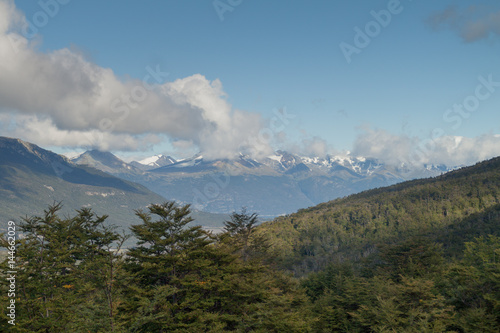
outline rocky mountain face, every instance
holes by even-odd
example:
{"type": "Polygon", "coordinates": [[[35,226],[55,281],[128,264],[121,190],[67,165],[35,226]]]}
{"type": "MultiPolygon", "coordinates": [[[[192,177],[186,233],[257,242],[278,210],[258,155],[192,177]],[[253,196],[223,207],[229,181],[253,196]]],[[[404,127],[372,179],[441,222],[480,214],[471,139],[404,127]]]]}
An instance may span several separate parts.
{"type": "Polygon", "coordinates": [[[168,157],[158,155],[139,162],[126,163],[106,153],[92,151],[86,153],[73,161],[79,164],[88,164],[119,177],[139,183],[166,198],[175,200],[181,203],[191,203],[196,209],[216,213],[229,213],[244,207],[257,212],[263,217],[272,217],[285,214],[340,197],[378,187],[386,186],[411,179],[435,176],[452,169],[445,166],[427,166],[417,169],[411,169],[403,165],[397,167],[389,166],[378,160],[351,156],[303,157],[284,151],[279,151],[259,161],[243,155],[231,160],[206,160],[199,154],[188,159],[178,160],[168,157]]]}

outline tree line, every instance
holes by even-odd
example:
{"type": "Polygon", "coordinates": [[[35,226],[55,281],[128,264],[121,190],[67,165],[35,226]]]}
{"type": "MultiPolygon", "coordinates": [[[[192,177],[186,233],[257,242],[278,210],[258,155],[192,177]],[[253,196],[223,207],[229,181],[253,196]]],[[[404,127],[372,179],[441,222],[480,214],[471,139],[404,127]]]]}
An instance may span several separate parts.
{"type": "MultiPolygon", "coordinates": [[[[76,216],[63,218],[58,215],[60,203],[49,207],[42,216],[27,218],[19,226],[24,238],[18,240],[16,252],[16,315],[15,326],[9,325],[7,316],[2,316],[0,326],[2,331],[27,332],[219,332],[224,331],[247,332],[303,332],[308,330],[306,297],[298,282],[282,271],[274,269],[266,252],[268,247],[264,238],[254,235],[257,219],[256,214],[234,213],[226,224],[224,233],[217,235],[204,231],[200,226],[190,226],[191,219],[189,206],[178,207],[173,201],[149,206],[147,211],[136,211],[140,223],[131,227],[132,235],[137,238],[137,245],[125,251],[121,248],[127,237],[104,223],[108,216],[98,216],[87,208],[77,211],[76,216]]],[[[9,301],[6,290],[7,284],[3,280],[1,299],[4,313],[9,301]]],[[[6,271],[7,261],[3,261],[1,270],[6,271]]]]}

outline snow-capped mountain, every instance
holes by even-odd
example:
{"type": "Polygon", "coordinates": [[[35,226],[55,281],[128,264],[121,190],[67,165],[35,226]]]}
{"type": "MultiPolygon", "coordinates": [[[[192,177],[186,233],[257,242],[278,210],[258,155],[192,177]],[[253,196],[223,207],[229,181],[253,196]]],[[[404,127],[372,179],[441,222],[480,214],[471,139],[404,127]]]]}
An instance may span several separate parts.
{"type": "Polygon", "coordinates": [[[141,160],[132,162],[131,165],[135,166],[143,170],[150,170],[152,169],[161,167],[172,164],[178,162],[172,157],[159,154],[160,155],[155,155],[141,160]]]}
{"type": "Polygon", "coordinates": [[[77,164],[90,166],[111,174],[125,173],[130,173],[139,172],[139,170],[133,166],[126,163],[111,153],[109,152],[104,152],[97,150],[90,150],[70,160],[77,164]]]}
{"type": "Polygon", "coordinates": [[[363,157],[339,156],[327,156],[323,158],[317,157],[303,157],[295,155],[282,151],[278,151],[273,155],[268,157],[264,162],[279,171],[283,171],[289,173],[294,173],[299,171],[319,173],[322,174],[331,174],[333,171],[348,170],[357,174],[368,176],[376,172],[381,168],[383,168],[384,165],[374,159],[367,159],[363,157]]]}
{"type": "Polygon", "coordinates": [[[112,154],[93,151],[83,154],[74,161],[80,164],[88,164],[119,177],[137,182],[168,199],[172,199],[182,203],[190,203],[197,209],[215,213],[230,213],[245,206],[250,210],[258,212],[262,216],[274,216],[290,213],[299,209],[372,188],[386,186],[412,179],[439,175],[451,169],[446,166],[427,165],[418,168],[405,166],[391,166],[375,159],[351,156],[304,157],[284,151],[278,151],[271,155],[259,160],[241,154],[233,159],[206,160],[200,153],[188,159],[176,160],[170,156],[156,155],[138,162],[125,163],[112,154]]]}

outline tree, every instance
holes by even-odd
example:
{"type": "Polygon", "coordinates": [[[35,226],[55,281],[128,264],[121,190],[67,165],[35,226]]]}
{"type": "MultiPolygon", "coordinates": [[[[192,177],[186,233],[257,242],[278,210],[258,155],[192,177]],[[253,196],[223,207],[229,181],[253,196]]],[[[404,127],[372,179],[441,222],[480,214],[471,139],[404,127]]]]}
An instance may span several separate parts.
{"type": "Polygon", "coordinates": [[[266,236],[257,233],[258,214],[256,213],[249,214],[244,206],[240,213],[234,212],[230,215],[230,220],[224,222],[224,229],[227,235],[229,236],[240,255],[243,261],[258,257],[262,259],[262,257],[267,251],[269,247],[266,236]]]}
{"type": "Polygon", "coordinates": [[[109,227],[103,226],[107,216],[98,216],[88,209],[78,210],[75,217],[62,219],[56,214],[61,208],[61,204],[54,204],[44,211],[44,216],[26,218],[19,227],[24,236],[19,242],[16,250],[17,260],[17,274],[16,279],[18,295],[16,329],[21,332],[60,332],[71,331],[76,332],[92,330],[105,331],[113,331],[115,301],[117,297],[114,279],[111,273],[120,257],[111,247],[122,245],[124,239],[109,227]]]}
{"type": "Polygon", "coordinates": [[[235,251],[231,234],[227,234],[221,241],[197,226],[188,226],[192,220],[190,216],[189,205],[178,207],[173,201],[158,205],[150,205],[148,214],[139,210],[137,214],[143,223],[130,228],[139,241],[137,246],[129,250],[125,270],[125,277],[128,287],[123,302],[120,307],[123,325],[128,325],[133,332],[218,332],[223,331],[302,332],[307,331],[307,314],[303,309],[305,298],[294,281],[279,272],[275,272],[256,260],[243,260],[235,251]]]}
{"type": "Polygon", "coordinates": [[[414,277],[426,277],[433,274],[439,273],[444,267],[444,262],[442,245],[437,243],[432,243],[425,239],[420,237],[414,237],[393,245],[380,245],[380,256],[383,263],[380,265],[381,273],[386,274],[395,281],[401,281],[401,276],[414,277]]]}
{"type": "Polygon", "coordinates": [[[434,291],[434,281],[417,278],[408,278],[403,276],[400,283],[389,283],[384,279],[377,277],[371,280],[372,300],[361,305],[359,309],[352,314],[361,324],[375,332],[443,332],[453,323],[454,314],[453,307],[446,305],[445,298],[434,291]]]}
{"type": "Polygon", "coordinates": [[[190,216],[189,204],[180,208],[173,202],[167,202],[163,204],[154,204],[149,207],[149,212],[137,211],[136,215],[142,220],[142,224],[134,225],[131,228],[134,236],[138,239],[137,246],[129,250],[126,263],[124,267],[128,275],[123,278],[129,280],[126,301],[121,305],[122,321],[130,322],[134,330],[141,332],[164,332],[182,328],[191,321],[187,317],[186,291],[184,285],[187,281],[191,283],[202,282],[203,268],[209,267],[206,255],[206,247],[213,242],[209,235],[198,226],[187,227],[187,224],[193,220],[190,216]],[[152,215],[156,215],[159,219],[153,220],[152,215]]]}

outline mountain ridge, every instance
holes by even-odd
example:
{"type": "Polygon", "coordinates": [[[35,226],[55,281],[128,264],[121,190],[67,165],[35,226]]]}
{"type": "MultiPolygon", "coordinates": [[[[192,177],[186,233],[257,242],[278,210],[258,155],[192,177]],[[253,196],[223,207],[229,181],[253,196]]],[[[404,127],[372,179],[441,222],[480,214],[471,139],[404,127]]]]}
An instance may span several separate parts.
{"type": "MultiPolygon", "coordinates": [[[[244,206],[264,217],[273,217],[291,213],[299,209],[307,207],[372,188],[390,185],[416,177],[435,176],[452,168],[445,167],[424,166],[417,171],[411,170],[404,166],[394,167],[371,158],[347,156],[305,157],[279,150],[274,154],[258,160],[242,154],[232,159],[205,160],[202,154],[197,154],[190,158],[176,160],[170,157],[167,164],[155,168],[135,167],[141,163],[135,161],[128,164],[122,161],[114,168],[109,168],[110,164],[99,160],[99,154],[94,154],[94,160],[74,159],[76,163],[91,165],[121,178],[139,183],[153,191],[171,200],[175,200],[183,204],[192,203],[196,209],[217,213],[230,213],[244,206]]],[[[161,155],[157,155],[141,160],[150,163],[159,160],[161,155]]],[[[93,155],[88,152],[84,154],[93,155]]]]}
{"type": "MultiPolygon", "coordinates": [[[[165,198],[151,191],[144,186],[115,176],[87,165],[79,165],[72,162],[67,158],[28,142],[14,138],[0,137],[0,205],[2,209],[0,213],[0,221],[5,222],[10,220],[17,221],[23,216],[38,215],[51,204],[62,202],[64,214],[71,214],[75,210],[84,207],[92,208],[96,213],[109,216],[107,223],[115,225],[127,231],[128,226],[137,222],[134,210],[145,209],[149,204],[165,202],[165,198]]],[[[217,227],[221,226],[226,217],[202,212],[194,211],[193,216],[197,219],[194,223],[217,227]]],[[[115,163],[107,164],[113,166],[121,165],[121,161],[108,154],[100,154],[101,158],[107,158],[115,163]]]]}

